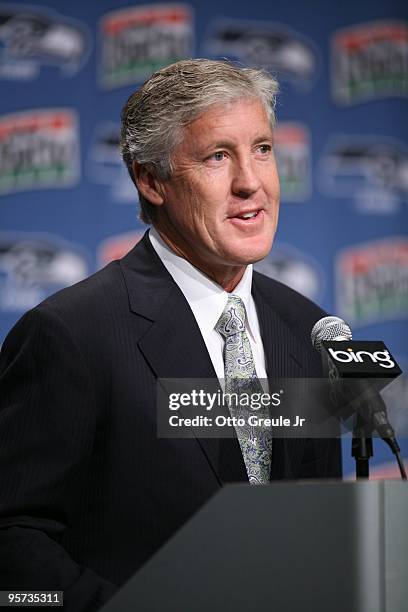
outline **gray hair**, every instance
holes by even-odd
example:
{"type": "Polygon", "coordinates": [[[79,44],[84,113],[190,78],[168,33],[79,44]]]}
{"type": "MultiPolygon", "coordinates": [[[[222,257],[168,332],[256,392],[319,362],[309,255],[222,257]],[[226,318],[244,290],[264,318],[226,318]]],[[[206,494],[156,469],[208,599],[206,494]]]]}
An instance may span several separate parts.
{"type": "MultiPolygon", "coordinates": [[[[172,172],[171,157],[174,148],[182,141],[184,128],[215,104],[225,104],[240,98],[256,98],[260,100],[266,111],[272,129],[275,123],[274,111],[278,84],[269,74],[262,70],[247,68],[240,68],[226,61],[218,61],[203,59],[191,59],[177,62],[156,72],[144,83],[142,87],[131,95],[122,111],[121,145],[122,157],[134,182],[133,161],[145,164],[154,175],[163,180],[170,178],[172,172]]],[[[150,203],[139,193],[141,208],[140,218],[147,223],[153,223],[157,207],[150,203]]]]}

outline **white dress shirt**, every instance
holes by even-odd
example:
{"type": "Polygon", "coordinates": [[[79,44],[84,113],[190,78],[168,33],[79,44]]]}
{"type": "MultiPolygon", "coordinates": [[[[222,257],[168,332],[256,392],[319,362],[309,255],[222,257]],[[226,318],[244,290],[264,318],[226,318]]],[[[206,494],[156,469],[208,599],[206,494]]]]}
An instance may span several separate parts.
{"type": "MultiPolygon", "coordinates": [[[[214,329],[226,305],[230,294],[183,258],[175,254],[164,242],[155,229],[151,228],[149,232],[149,237],[153,247],[168,271],[183,293],[192,311],[200,330],[217,376],[221,382],[224,377],[224,363],[223,354],[224,340],[219,332],[214,329]]],[[[243,301],[246,309],[247,317],[246,326],[251,347],[258,379],[267,379],[264,351],[260,333],[259,323],[255,305],[251,292],[252,280],[252,265],[248,265],[241,280],[232,293],[240,297],[243,301]]]]}

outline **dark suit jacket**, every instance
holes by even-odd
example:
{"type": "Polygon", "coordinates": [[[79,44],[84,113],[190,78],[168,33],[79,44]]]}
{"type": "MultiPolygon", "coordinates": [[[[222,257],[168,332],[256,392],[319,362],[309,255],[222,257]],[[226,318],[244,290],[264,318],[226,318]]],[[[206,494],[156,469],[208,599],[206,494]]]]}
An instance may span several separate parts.
{"type": "MultiPolygon", "coordinates": [[[[156,378],[215,378],[215,373],[196,321],[181,291],[165,269],[146,236],[127,256],[73,287],[61,291],[25,315],[12,330],[4,343],[0,364],[0,583],[2,589],[64,589],[67,611],[96,610],[136,570],[225,482],[246,480],[246,472],[237,440],[158,439],[156,433],[156,378]]],[[[309,333],[315,321],[325,314],[318,307],[285,286],[256,273],[253,279],[253,294],[258,311],[269,376],[320,376],[320,358],[310,345],[309,333]]],[[[272,463],[272,479],[340,477],[339,440],[274,440],[272,463]]]]}

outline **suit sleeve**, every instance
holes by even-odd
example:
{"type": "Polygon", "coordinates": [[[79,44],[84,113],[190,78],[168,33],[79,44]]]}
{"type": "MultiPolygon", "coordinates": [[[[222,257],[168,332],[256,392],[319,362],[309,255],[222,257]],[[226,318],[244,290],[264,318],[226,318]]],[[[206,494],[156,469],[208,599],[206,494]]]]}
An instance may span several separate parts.
{"type": "Polygon", "coordinates": [[[97,610],[116,590],[115,586],[73,560],[61,544],[64,533],[72,518],[78,493],[76,489],[79,471],[84,468],[92,452],[96,415],[96,406],[92,382],[84,360],[66,325],[54,311],[44,306],[40,306],[24,315],[5,340],[0,357],[0,583],[3,590],[64,590],[64,611],[76,612],[97,610]]]}

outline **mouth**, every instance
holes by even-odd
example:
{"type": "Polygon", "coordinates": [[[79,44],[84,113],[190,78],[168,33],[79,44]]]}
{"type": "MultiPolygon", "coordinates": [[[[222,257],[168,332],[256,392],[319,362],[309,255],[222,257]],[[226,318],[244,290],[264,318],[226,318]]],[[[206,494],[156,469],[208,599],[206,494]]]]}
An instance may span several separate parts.
{"type": "Polygon", "coordinates": [[[262,209],[256,209],[254,210],[242,211],[235,215],[230,215],[228,218],[232,220],[240,220],[246,222],[250,222],[257,218],[260,214],[262,211],[262,209]]]}
{"type": "Polygon", "coordinates": [[[239,211],[239,214],[228,216],[227,221],[239,231],[245,233],[242,235],[249,236],[247,235],[253,236],[264,228],[265,216],[265,212],[263,208],[249,210],[239,211]]]}

